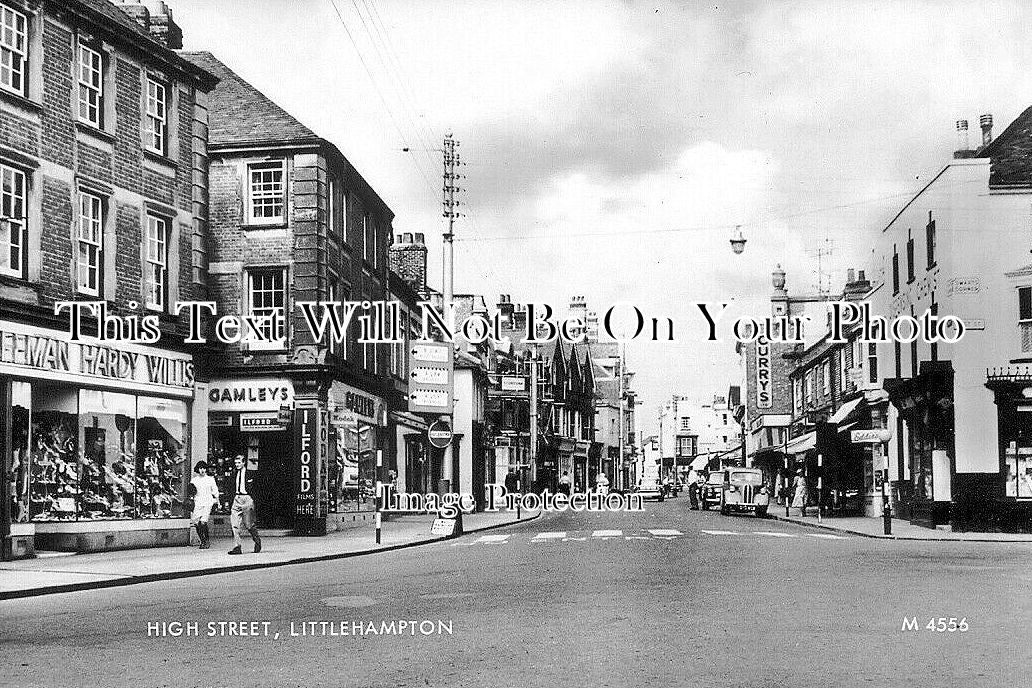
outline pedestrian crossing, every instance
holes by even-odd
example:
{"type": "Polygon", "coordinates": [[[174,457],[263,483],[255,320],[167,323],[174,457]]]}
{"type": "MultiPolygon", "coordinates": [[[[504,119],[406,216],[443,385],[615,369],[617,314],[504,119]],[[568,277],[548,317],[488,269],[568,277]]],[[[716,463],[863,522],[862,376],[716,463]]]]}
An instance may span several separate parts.
{"type": "MultiPolygon", "coordinates": [[[[687,534],[682,530],[671,528],[653,528],[637,530],[599,529],[588,531],[544,531],[533,534],[529,539],[530,544],[542,544],[614,541],[672,541],[683,537],[687,534]]],[[[846,536],[823,533],[794,533],[781,531],[759,530],[738,531],[734,530],[700,529],[698,532],[704,535],[717,538],[752,537],[758,538],[803,540],[810,538],[825,540],[848,540],[846,536]]],[[[465,547],[481,545],[502,545],[525,540],[526,534],[503,533],[474,536],[452,543],[452,547],[465,547]]]]}

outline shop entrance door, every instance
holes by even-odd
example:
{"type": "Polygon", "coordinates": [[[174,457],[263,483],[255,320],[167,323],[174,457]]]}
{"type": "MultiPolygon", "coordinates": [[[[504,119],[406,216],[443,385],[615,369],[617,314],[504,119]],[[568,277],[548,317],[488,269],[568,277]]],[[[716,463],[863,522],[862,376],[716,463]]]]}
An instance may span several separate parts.
{"type": "Polygon", "coordinates": [[[293,466],[293,445],[290,432],[263,432],[254,434],[258,439],[258,472],[256,484],[256,509],[260,528],[275,529],[288,529],[294,527],[295,505],[293,466]]]}

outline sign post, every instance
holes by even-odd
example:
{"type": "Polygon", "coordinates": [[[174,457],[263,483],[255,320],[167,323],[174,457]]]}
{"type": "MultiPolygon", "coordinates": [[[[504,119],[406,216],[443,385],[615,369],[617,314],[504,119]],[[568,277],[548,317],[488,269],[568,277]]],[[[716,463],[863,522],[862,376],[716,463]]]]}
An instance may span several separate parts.
{"type": "Polygon", "coordinates": [[[409,390],[409,412],[445,415],[452,415],[453,381],[453,367],[452,344],[443,342],[419,342],[412,346],[411,353],[413,360],[409,390]]]}

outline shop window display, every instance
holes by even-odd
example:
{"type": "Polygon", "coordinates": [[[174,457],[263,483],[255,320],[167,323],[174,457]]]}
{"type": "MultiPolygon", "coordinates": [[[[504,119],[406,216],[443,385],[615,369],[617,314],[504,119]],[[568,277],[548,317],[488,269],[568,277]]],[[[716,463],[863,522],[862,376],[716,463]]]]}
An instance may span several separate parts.
{"type": "Polygon", "coordinates": [[[23,522],[29,519],[30,470],[29,447],[31,416],[31,386],[24,382],[13,382],[11,390],[11,460],[10,477],[11,517],[13,522],[23,522]]]}
{"type": "Polygon", "coordinates": [[[187,408],[185,402],[144,397],[139,397],[137,401],[137,427],[138,437],[136,463],[136,498],[139,516],[143,518],[176,518],[184,516],[184,476],[186,472],[187,408]]]}
{"type": "Polygon", "coordinates": [[[333,490],[335,498],[331,498],[331,508],[340,512],[353,511],[366,511],[375,509],[375,442],[377,427],[368,424],[349,420],[336,428],[336,444],[329,482],[334,485],[333,490]]]}
{"type": "Polygon", "coordinates": [[[1018,413],[1019,422],[1012,440],[1007,443],[1005,455],[1005,463],[1007,474],[1005,496],[1021,499],[1032,499],[1032,418],[1030,413],[1018,413]]]}
{"type": "Polygon", "coordinates": [[[83,519],[112,518],[130,518],[135,516],[136,430],[136,398],[130,395],[83,389],[80,393],[80,411],[79,420],[82,455],[78,518],[83,519]]]}
{"type": "Polygon", "coordinates": [[[40,383],[32,383],[31,394],[32,400],[29,443],[31,465],[30,520],[75,520],[79,489],[78,444],[78,395],[76,390],[40,383]]]}
{"type": "Polygon", "coordinates": [[[10,476],[13,521],[48,521],[184,517],[185,475],[188,471],[188,408],[185,402],[94,390],[80,390],[54,383],[12,381],[12,466],[10,476]]]}

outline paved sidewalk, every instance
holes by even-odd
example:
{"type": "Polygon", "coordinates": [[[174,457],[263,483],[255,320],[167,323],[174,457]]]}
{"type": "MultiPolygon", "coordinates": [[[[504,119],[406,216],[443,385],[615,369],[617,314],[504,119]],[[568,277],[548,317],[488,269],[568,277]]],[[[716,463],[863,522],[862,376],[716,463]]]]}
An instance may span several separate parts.
{"type": "MultiPolygon", "coordinates": [[[[232,546],[232,538],[213,539],[211,550],[199,550],[196,546],[153,548],[83,554],[41,553],[37,558],[0,563],[0,600],[213,574],[337,559],[397,549],[450,539],[455,536],[432,536],[429,531],[434,515],[407,515],[383,520],[381,544],[375,544],[375,530],[371,524],[319,537],[264,537],[260,554],[251,553],[252,543],[246,537],[243,556],[231,556],[226,553],[232,546]]],[[[514,512],[494,512],[463,515],[464,531],[470,533],[518,523],[514,512]]],[[[540,513],[523,510],[519,523],[534,519],[540,513]]]]}
{"type": "Polygon", "coordinates": [[[998,542],[1021,542],[1032,543],[1032,534],[972,532],[954,532],[948,529],[932,529],[914,525],[904,520],[892,518],[892,535],[884,535],[883,518],[826,516],[820,521],[816,518],[816,507],[808,507],[806,517],[799,516],[799,509],[790,509],[790,517],[785,517],[785,507],[772,505],[768,512],[768,516],[775,519],[807,526],[875,538],[902,540],[941,541],[998,542]]]}

